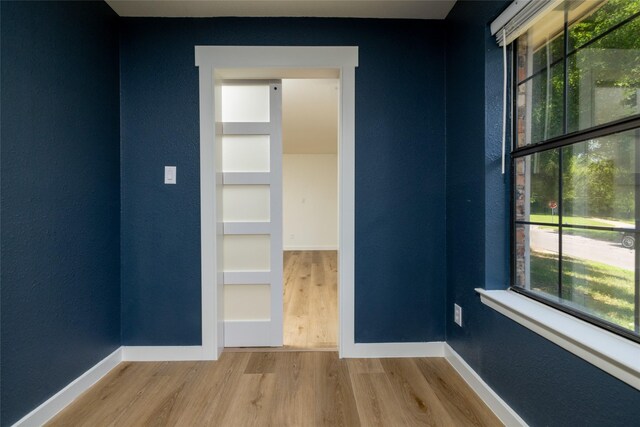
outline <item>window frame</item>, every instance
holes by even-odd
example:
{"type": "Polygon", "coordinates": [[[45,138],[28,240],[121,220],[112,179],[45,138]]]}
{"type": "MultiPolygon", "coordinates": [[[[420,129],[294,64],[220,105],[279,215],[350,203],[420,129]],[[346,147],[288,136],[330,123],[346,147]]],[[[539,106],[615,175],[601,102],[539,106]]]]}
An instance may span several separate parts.
{"type": "MultiPolygon", "coordinates": [[[[563,63],[564,81],[562,98],[563,122],[563,134],[558,136],[517,148],[518,137],[517,100],[518,87],[543,71],[539,70],[521,81],[518,81],[518,41],[517,37],[510,45],[510,101],[511,115],[510,186],[510,290],[596,326],[640,344],[640,215],[639,206],[640,194],[636,193],[635,227],[624,228],[589,226],[564,225],[562,220],[563,176],[562,171],[563,161],[561,148],[605,136],[636,129],[640,132],[640,113],[610,122],[567,133],[569,127],[568,106],[569,76],[567,72],[569,59],[579,51],[587,47],[630,22],[640,17],[640,12],[632,15],[608,29],[582,45],[570,50],[569,43],[569,30],[572,23],[568,22],[568,11],[565,7],[563,32],[564,40],[562,57],[552,64],[563,63]],[[532,154],[559,148],[558,181],[558,276],[558,300],[562,301],[562,228],[599,230],[634,233],[636,243],[635,247],[634,302],[634,317],[635,333],[594,315],[573,308],[567,304],[561,303],[516,285],[516,233],[518,225],[540,225],[533,221],[517,221],[515,208],[516,172],[516,160],[532,154]]],[[[640,189],[640,163],[636,163],[636,189],[640,189]]]]}

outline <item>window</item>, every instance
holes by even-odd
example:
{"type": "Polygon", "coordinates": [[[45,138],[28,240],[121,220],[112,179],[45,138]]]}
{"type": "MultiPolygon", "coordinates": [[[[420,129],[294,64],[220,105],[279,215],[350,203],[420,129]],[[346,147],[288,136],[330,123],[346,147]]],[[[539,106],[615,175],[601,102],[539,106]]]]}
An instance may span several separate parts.
{"type": "Polygon", "coordinates": [[[512,195],[512,289],[581,318],[640,342],[640,254],[635,243],[640,242],[640,0],[566,1],[540,19],[513,43],[513,99],[512,195]]]}

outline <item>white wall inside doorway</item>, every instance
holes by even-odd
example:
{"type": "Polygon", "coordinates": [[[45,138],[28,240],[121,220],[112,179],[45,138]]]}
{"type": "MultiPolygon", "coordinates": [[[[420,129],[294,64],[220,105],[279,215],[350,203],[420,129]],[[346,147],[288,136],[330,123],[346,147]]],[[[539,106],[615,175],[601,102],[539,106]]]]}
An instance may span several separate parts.
{"type": "Polygon", "coordinates": [[[284,250],[334,250],[338,249],[337,192],[337,154],[283,154],[283,216],[284,250]]]}
{"type": "Polygon", "coordinates": [[[330,78],[316,78],[312,79],[282,79],[283,139],[283,238],[285,250],[336,250],[338,246],[338,160],[337,156],[338,130],[339,80],[330,78]]]}

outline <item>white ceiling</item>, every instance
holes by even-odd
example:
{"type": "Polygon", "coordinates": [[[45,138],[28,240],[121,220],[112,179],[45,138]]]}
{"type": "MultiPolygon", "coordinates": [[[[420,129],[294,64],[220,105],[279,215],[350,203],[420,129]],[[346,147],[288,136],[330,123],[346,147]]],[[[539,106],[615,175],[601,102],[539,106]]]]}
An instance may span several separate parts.
{"type": "Polygon", "coordinates": [[[338,114],[338,79],[282,79],[282,124],[283,150],[284,154],[337,154],[338,114]]]}
{"type": "Polygon", "coordinates": [[[139,17],[143,16],[154,17],[219,17],[226,16],[249,17],[336,17],[381,18],[432,19],[444,19],[452,8],[456,0],[343,0],[282,0],[278,1],[266,0],[105,0],[119,16],[139,17]]]}

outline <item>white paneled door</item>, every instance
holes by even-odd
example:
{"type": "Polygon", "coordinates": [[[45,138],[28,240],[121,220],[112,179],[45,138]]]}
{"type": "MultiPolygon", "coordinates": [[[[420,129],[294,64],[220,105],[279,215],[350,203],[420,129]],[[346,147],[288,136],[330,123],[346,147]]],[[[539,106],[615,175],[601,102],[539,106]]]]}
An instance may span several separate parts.
{"type": "Polygon", "coordinates": [[[283,341],[282,273],[282,154],[281,117],[281,81],[223,81],[220,88],[220,113],[216,131],[220,145],[222,181],[221,194],[216,195],[221,208],[223,243],[220,249],[223,255],[224,345],[228,347],[281,346],[283,341]]]}

